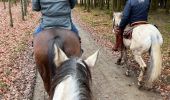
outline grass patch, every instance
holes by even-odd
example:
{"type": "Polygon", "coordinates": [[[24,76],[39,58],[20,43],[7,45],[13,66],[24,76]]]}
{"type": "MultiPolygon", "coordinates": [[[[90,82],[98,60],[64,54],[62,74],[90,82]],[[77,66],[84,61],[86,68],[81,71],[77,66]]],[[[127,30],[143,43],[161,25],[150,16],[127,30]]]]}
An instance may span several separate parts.
{"type": "Polygon", "coordinates": [[[9,86],[5,83],[1,81],[0,82],[0,88],[3,89],[8,89],[9,86]]]}
{"type": "Polygon", "coordinates": [[[17,53],[22,51],[25,50],[26,45],[26,41],[22,41],[20,42],[19,42],[17,47],[13,47],[15,48],[12,50],[15,50],[13,51],[17,53]]]}

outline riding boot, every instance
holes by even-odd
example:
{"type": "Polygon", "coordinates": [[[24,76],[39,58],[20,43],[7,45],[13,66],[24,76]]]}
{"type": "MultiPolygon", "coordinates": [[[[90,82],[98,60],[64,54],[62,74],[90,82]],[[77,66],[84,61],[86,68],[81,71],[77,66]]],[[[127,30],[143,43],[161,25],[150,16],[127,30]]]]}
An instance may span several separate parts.
{"type": "Polygon", "coordinates": [[[116,44],[114,46],[112,50],[115,51],[121,50],[123,46],[123,36],[120,34],[116,34],[116,44]]]}

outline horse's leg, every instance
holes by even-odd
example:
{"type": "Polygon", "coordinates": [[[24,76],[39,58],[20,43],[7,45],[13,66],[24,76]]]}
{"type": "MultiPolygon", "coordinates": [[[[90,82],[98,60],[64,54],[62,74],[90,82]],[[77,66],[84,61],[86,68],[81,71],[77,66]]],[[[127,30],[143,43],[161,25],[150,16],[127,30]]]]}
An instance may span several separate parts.
{"type": "Polygon", "coordinates": [[[121,65],[121,63],[123,56],[123,52],[125,51],[121,50],[121,54],[119,58],[118,58],[116,63],[117,65],[121,65]]]}
{"type": "Polygon", "coordinates": [[[146,65],[141,56],[142,52],[136,51],[134,52],[133,52],[135,59],[140,66],[140,73],[138,77],[138,85],[141,87],[143,84],[142,83],[145,71],[146,71],[146,65]]]}
{"type": "Polygon", "coordinates": [[[124,46],[123,46],[121,50],[121,54],[116,63],[118,65],[122,65],[122,63],[121,62],[124,56],[124,54],[126,50],[124,46]]]}
{"type": "Polygon", "coordinates": [[[41,64],[40,66],[37,65],[38,70],[43,81],[44,87],[47,93],[49,94],[50,92],[50,74],[47,74],[47,70],[48,71],[45,66],[41,64]]]}
{"type": "Polygon", "coordinates": [[[124,62],[127,68],[127,70],[125,74],[126,76],[130,76],[131,69],[128,63],[128,57],[127,52],[127,48],[124,48],[124,52],[123,56],[124,62]]]}

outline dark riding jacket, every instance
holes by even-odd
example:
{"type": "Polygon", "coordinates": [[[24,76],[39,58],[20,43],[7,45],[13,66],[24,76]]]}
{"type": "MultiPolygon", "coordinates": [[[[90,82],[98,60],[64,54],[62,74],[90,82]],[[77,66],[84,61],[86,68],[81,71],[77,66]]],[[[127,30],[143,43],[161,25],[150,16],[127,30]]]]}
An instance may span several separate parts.
{"type": "Polygon", "coordinates": [[[127,24],[131,24],[138,21],[147,21],[149,9],[150,7],[150,0],[127,0],[126,3],[125,7],[123,11],[123,14],[119,27],[120,28],[123,30],[126,26],[127,24]]]}
{"type": "Polygon", "coordinates": [[[43,29],[45,28],[58,27],[64,28],[67,29],[71,29],[71,9],[74,8],[75,4],[76,4],[76,0],[32,0],[32,9],[35,11],[41,11],[42,14],[40,27],[43,29]]]}

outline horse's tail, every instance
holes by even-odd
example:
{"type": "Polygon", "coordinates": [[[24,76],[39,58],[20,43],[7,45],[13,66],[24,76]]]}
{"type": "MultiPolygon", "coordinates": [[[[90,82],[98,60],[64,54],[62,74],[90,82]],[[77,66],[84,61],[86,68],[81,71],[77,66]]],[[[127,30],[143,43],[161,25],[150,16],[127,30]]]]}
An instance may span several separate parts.
{"type": "Polygon", "coordinates": [[[60,37],[58,36],[55,37],[51,40],[49,41],[48,48],[48,64],[51,70],[51,76],[54,76],[55,75],[56,67],[57,67],[54,62],[55,55],[54,46],[55,45],[56,45],[62,49],[63,48],[62,43],[62,41],[60,37]]]}
{"type": "Polygon", "coordinates": [[[152,82],[156,80],[159,76],[161,74],[162,62],[161,49],[161,45],[163,41],[162,36],[161,35],[155,36],[155,35],[151,37],[152,42],[151,45],[151,51],[150,52],[151,56],[151,60],[150,64],[151,62],[150,71],[151,72],[150,75],[148,82],[152,84],[152,82]]]}

